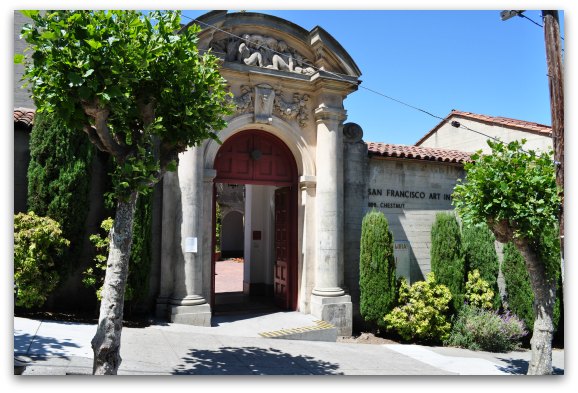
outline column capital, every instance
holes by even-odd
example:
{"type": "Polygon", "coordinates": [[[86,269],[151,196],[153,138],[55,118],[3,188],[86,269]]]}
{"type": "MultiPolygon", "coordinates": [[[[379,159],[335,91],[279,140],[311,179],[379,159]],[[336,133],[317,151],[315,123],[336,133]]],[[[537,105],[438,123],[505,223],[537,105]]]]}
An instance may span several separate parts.
{"type": "Polygon", "coordinates": [[[301,176],[299,179],[299,183],[301,190],[306,189],[315,188],[316,186],[317,181],[315,176],[309,176],[311,175],[307,176],[301,176]]]}
{"type": "Polygon", "coordinates": [[[347,111],[341,108],[326,106],[325,104],[321,104],[318,108],[315,109],[315,118],[317,122],[336,121],[343,122],[347,117],[346,115],[347,111]]]}

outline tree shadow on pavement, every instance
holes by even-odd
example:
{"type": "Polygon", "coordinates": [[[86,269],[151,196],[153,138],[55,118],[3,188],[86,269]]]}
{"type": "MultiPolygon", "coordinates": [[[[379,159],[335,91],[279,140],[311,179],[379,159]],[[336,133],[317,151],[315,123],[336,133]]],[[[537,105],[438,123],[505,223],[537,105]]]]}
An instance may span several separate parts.
{"type": "MultiPolygon", "coordinates": [[[[525,360],[508,358],[497,358],[500,360],[508,363],[508,366],[498,367],[499,370],[513,375],[526,375],[529,367],[529,362],[525,360]]],[[[564,375],[564,370],[553,366],[553,375],[564,375]]]]}
{"type": "Polygon", "coordinates": [[[66,359],[68,359],[66,348],[80,348],[80,346],[70,340],[60,340],[53,338],[27,334],[14,335],[14,356],[25,356],[37,359],[44,359],[57,356],[66,359]]]}
{"type": "Polygon", "coordinates": [[[295,356],[273,348],[241,347],[224,347],[217,350],[191,350],[188,356],[183,359],[183,364],[177,366],[172,373],[176,375],[343,375],[338,371],[339,365],[316,359],[312,357],[300,355],[295,356]]]}

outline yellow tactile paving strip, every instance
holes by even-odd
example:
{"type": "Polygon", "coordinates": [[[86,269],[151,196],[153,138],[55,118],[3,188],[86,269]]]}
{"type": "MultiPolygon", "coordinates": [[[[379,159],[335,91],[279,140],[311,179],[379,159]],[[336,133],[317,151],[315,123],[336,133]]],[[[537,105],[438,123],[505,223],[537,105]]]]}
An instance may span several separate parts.
{"type": "Polygon", "coordinates": [[[313,326],[302,327],[287,329],[283,329],[275,331],[265,332],[259,333],[260,336],[267,338],[272,338],[284,336],[288,335],[297,334],[313,331],[316,331],[326,329],[330,329],[335,328],[335,326],[325,321],[313,321],[317,324],[313,326]]]}

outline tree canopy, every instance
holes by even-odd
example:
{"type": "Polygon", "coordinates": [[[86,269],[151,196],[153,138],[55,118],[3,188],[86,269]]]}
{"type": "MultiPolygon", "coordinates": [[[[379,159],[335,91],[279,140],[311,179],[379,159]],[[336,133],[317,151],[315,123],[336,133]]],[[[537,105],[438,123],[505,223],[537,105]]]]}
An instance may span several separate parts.
{"type": "Polygon", "coordinates": [[[455,207],[466,224],[474,224],[482,222],[509,226],[513,231],[513,236],[537,239],[545,227],[551,227],[557,224],[560,201],[555,180],[555,169],[551,152],[538,153],[532,150],[528,151],[523,150],[524,141],[514,141],[507,144],[488,140],[488,144],[492,149],[493,155],[482,155],[480,151],[471,156],[472,161],[463,165],[468,177],[466,181],[460,182],[454,189],[453,199],[455,207]]]}
{"type": "MultiPolygon", "coordinates": [[[[90,139],[100,150],[110,153],[118,164],[113,174],[116,196],[126,196],[134,189],[145,193],[167,169],[174,169],[178,153],[209,138],[217,138],[215,131],[225,127],[223,115],[230,106],[224,80],[218,72],[218,59],[209,53],[200,53],[197,47],[199,26],[180,27],[180,12],[152,12],[146,16],[137,11],[107,11],[103,10],[81,11],[60,10],[56,11],[23,11],[34,23],[23,26],[22,35],[32,51],[30,60],[26,62],[25,78],[29,81],[38,111],[56,112],[58,117],[73,127],[82,126],[90,139]]],[[[22,54],[17,54],[14,61],[22,62],[26,57],[22,54]]]]}

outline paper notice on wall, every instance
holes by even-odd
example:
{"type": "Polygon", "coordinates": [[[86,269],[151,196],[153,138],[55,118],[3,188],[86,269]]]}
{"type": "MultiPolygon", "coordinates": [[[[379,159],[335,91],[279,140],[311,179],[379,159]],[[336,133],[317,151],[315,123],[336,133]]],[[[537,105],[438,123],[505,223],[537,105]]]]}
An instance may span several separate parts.
{"type": "Polygon", "coordinates": [[[196,253],[197,251],[197,238],[195,237],[189,237],[185,238],[185,252],[190,253],[196,253]]]}
{"type": "Polygon", "coordinates": [[[394,256],[396,264],[396,275],[398,278],[403,276],[411,284],[410,275],[410,245],[409,241],[394,241],[394,256]]]}

